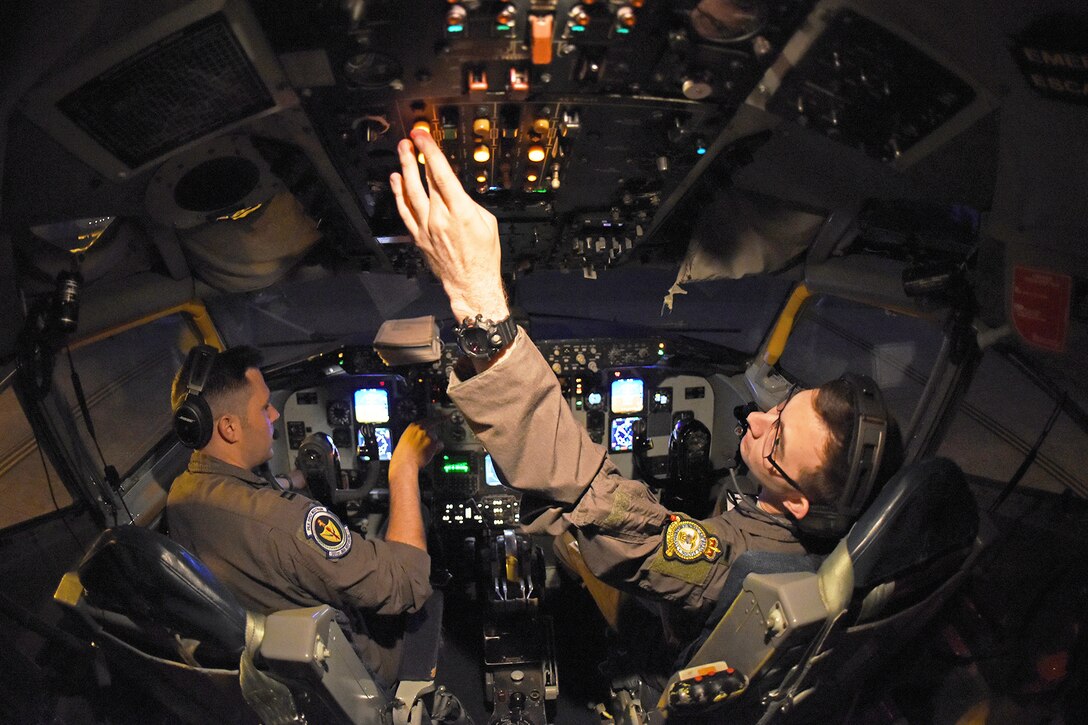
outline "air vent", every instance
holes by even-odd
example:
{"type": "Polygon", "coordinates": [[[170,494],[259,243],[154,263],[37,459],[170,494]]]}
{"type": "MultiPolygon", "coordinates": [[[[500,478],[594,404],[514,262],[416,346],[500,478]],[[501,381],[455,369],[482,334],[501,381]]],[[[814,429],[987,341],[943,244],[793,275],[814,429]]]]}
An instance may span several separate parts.
{"type": "Polygon", "coordinates": [[[101,53],[81,61],[66,74],[47,82],[28,102],[27,114],[88,164],[108,175],[123,177],[152,166],[173,153],[212,135],[297,102],[292,92],[279,90],[287,87],[280,70],[247,6],[234,0],[203,0],[165,17],[101,53]]]}

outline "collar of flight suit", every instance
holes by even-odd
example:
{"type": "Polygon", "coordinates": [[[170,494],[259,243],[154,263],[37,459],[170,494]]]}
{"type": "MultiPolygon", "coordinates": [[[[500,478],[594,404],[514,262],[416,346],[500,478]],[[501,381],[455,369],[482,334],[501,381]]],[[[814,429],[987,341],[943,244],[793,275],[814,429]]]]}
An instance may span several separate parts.
{"type": "Polygon", "coordinates": [[[190,473],[218,475],[236,478],[248,484],[261,487],[271,485],[268,481],[256,473],[225,462],[213,456],[195,450],[191,456],[187,468],[190,473]]]}

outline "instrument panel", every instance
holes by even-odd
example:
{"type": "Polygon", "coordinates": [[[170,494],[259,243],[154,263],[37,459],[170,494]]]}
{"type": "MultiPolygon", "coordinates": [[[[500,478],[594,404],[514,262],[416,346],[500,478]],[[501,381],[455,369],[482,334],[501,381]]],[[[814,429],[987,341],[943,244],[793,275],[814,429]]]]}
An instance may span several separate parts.
{"type": "MultiPolygon", "coordinates": [[[[327,433],[335,445],[349,485],[358,486],[372,466],[379,466],[378,486],[383,488],[395,443],[411,422],[432,416],[443,419],[438,432],[444,445],[427,472],[431,509],[437,524],[446,529],[507,527],[519,524],[520,493],[506,485],[505,477],[444,392],[457,353],[456,346],[447,345],[439,362],[390,371],[368,348],[349,348],[312,363],[326,373],[321,383],[290,391],[283,400],[276,463],[286,470],[292,466],[300,444],[309,433],[327,433]]],[[[669,437],[678,420],[698,419],[715,433],[710,458],[718,468],[734,455],[738,441],[733,431],[732,408],[745,400],[737,381],[723,373],[674,368],[668,358],[677,347],[672,341],[656,338],[620,339],[596,338],[539,342],[538,347],[555,372],[573,414],[593,441],[606,447],[623,476],[638,476],[633,454],[637,435],[645,435],[651,447],[645,456],[650,476],[667,474],[669,437]]]]}

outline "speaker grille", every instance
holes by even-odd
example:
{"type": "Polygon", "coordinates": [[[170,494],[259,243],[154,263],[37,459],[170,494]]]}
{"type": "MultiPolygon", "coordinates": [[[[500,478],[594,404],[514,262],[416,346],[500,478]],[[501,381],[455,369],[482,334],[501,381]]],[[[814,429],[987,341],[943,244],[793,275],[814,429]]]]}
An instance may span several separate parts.
{"type": "Polygon", "coordinates": [[[273,107],[273,98],[233,33],[225,15],[217,13],[186,27],[114,66],[62,98],[57,105],[60,111],[103,147],[133,169],[219,129],[273,107]]]}

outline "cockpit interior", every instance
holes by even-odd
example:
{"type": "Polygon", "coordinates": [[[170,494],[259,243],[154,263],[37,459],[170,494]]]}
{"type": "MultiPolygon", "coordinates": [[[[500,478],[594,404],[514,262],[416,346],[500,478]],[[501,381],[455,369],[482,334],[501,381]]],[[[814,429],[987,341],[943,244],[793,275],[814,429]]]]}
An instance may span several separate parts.
{"type": "MultiPolygon", "coordinates": [[[[12,0],[0,6],[0,547],[5,585],[0,592],[0,721],[74,724],[207,722],[544,725],[702,723],[1076,723],[1088,702],[1088,477],[1079,457],[1088,445],[1088,222],[1088,11],[1080,0],[369,0],[12,0]],[[667,657],[648,624],[662,604],[619,595],[584,564],[574,539],[532,528],[553,504],[506,474],[446,389],[466,359],[446,295],[405,226],[391,186],[399,141],[422,129],[438,144],[470,198],[496,217],[510,314],[551,370],[568,413],[623,479],[641,480],[667,509],[704,521],[759,493],[739,453],[750,413],[780,410],[793,392],[850,374],[874,380],[903,440],[904,463],[841,530],[797,556],[741,555],[706,623],[667,657]],[[432,420],[441,447],[419,476],[434,599],[406,627],[406,656],[396,683],[381,682],[354,650],[341,614],[328,606],[255,613],[170,535],[166,498],[190,459],[174,428],[170,385],[193,348],[257,347],[276,419],[271,456],[255,473],[313,499],[357,540],[384,537],[390,521],[390,458],[409,425],[432,420]]],[[[713,561],[716,538],[691,544],[713,561]]]]}

